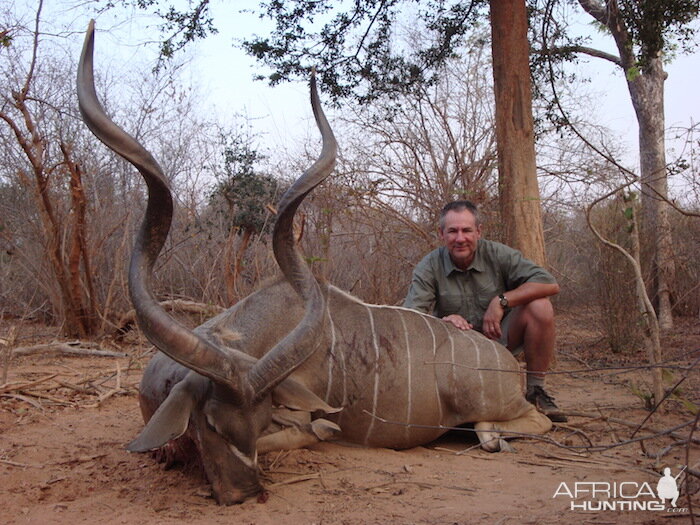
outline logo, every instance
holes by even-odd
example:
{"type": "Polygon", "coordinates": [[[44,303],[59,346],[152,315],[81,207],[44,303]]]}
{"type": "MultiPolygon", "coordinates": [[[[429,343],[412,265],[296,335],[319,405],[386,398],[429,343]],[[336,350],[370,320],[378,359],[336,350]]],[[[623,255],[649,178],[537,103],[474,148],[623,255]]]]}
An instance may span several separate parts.
{"type": "Polygon", "coordinates": [[[674,478],[670,468],[666,467],[656,483],[656,491],[652,487],[654,482],[618,481],[577,481],[572,483],[561,482],[551,498],[566,498],[570,500],[569,507],[571,511],[646,511],[676,513],[687,513],[689,509],[677,507],[677,501],[680,495],[678,479],[685,470],[684,466],[674,478]]]}

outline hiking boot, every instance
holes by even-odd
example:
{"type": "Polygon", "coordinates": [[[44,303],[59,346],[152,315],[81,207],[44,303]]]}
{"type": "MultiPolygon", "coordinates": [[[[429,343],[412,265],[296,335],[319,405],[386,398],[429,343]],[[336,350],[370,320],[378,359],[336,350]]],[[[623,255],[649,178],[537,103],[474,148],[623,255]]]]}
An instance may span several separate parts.
{"type": "Polygon", "coordinates": [[[568,418],[566,417],[555,403],[553,398],[540,386],[532,386],[527,388],[526,396],[526,400],[535,406],[537,410],[544,414],[553,422],[567,422],[568,418]]]}

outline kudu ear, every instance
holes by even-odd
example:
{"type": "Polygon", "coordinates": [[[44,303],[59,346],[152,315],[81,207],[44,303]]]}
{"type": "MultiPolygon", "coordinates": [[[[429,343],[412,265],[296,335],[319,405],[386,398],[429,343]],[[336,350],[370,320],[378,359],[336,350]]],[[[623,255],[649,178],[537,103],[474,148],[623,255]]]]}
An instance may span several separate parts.
{"type": "Polygon", "coordinates": [[[160,448],[168,442],[183,435],[187,429],[190,416],[195,406],[199,403],[206,393],[209,387],[209,379],[190,371],[187,377],[174,386],[166,399],[155,412],[137,438],[128,444],[126,448],[131,452],[145,452],[160,448]]]}
{"type": "Polygon", "coordinates": [[[308,412],[322,411],[327,414],[340,412],[343,408],[335,408],[330,406],[317,396],[305,386],[291,377],[288,377],[272,391],[273,404],[277,405],[281,405],[294,410],[298,410],[308,412]]]}

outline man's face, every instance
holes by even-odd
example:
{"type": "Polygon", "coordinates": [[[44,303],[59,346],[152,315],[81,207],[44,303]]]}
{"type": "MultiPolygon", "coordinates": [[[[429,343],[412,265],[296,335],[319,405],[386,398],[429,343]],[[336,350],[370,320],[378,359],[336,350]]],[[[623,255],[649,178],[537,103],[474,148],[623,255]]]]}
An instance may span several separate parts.
{"type": "Polygon", "coordinates": [[[455,211],[451,210],[444,216],[444,229],[440,230],[441,239],[447,248],[453,262],[459,269],[466,269],[473,261],[477,246],[477,242],[481,236],[481,226],[476,224],[476,219],[472,212],[468,210],[455,211]]]}

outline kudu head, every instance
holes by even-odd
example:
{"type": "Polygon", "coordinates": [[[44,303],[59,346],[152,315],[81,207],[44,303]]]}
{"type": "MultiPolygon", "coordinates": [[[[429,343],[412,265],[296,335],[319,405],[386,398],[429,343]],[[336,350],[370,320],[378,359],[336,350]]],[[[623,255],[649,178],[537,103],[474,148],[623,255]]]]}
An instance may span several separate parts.
{"type": "Polygon", "coordinates": [[[105,113],[96,96],[93,72],[94,22],[90,21],[78,69],[77,87],[80,110],[85,123],[102,142],[137,168],[148,186],[148,202],[145,216],[136,239],[129,270],[129,289],[139,325],[146,336],[160,351],[192,371],[172,389],[166,401],[162,403],[141,434],[127,447],[132,451],[152,450],[183,434],[191,424],[198,442],[202,461],[217,501],[221,504],[238,503],[263,491],[258,479],[256,441],[270,420],[270,393],[313,353],[323,316],[324,300],[318,285],[295,245],[293,233],[293,221],[296,210],[307,194],[331,173],[334,166],[337,146],[331,129],[320,106],[314,77],[311,81],[311,104],[323,141],[322,150],[318,159],[293,185],[281,199],[273,234],[273,250],[281,271],[305,303],[305,315],[298,325],[258,361],[242,352],[224,348],[188,329],[165,312],[153,295],[150,283],[154,264],[165,242],[171,223],[173,204],[168,182],[157,162],[143,146],[114,123],[105,113]]]}

